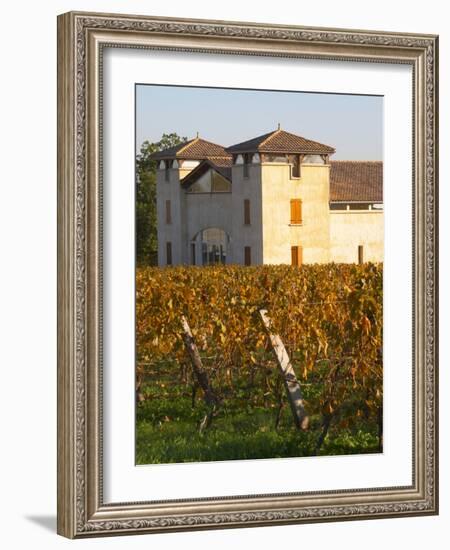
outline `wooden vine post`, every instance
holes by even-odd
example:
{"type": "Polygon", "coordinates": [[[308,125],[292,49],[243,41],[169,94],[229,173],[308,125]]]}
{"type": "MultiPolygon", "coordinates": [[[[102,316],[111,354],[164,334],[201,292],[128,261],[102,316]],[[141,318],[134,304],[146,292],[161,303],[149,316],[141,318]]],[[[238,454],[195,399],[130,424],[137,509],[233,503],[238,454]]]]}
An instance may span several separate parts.
{"type": "Polygon", "coordinates": [[[295,375],[295,373],[284,345],[279,335],[272,332],[271,327],[271,321],[265,309],[261,309],[259,312],[264,326],[266,330],[277,362],[281,373],[287,396],[291,409],[296,427],[301,430],[307,430],[309,423],[309,418],[305,409],[300,384],[295,375]]]}
{"type": "Polygon", "coordinates": [[[209,382],[207,374],[203,366],[200,354],[196,345],[189,325],[184,315],[181,318],[181,322],[183,330],[183,339],[187,350],[190,357],[193,371],[196,379],[204,394],[204,399],[209,409],[209,411],[203,420],[200,425],[200,432],[209,427],[213,417],[219,404],[219,400],[212,388],[209,382]]]}

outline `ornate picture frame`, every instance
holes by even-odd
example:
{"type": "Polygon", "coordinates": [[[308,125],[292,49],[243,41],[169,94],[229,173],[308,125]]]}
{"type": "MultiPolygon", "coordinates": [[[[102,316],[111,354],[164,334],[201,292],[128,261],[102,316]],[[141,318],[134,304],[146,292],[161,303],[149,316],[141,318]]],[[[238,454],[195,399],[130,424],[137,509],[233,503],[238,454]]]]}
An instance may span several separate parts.
{"type": "Polygon", "coordinates": [[[58,16],[58,533],[69,538],[111,535],[364,519],[438,514],[438,344],[437,340],[438,254],[438,36],[246,23],[71,12],[58,16]],[[263,494],[229,497],[210,497],[202,499],[153,500],[150,493],[146,502],[104,503],[102,386],[103,378],[102,329],[103,323],[102,204],[103,168],[102,145],[103,133],[102,120],[103,52],[106,47],[187,52],[339,60],[362,62],[405,64],[411,66],[413,78],[412,226],[413,244],[413,296],[412,361],[413,367],[412,484],[407,486],[335,490],[297,493],[263,494]]]}

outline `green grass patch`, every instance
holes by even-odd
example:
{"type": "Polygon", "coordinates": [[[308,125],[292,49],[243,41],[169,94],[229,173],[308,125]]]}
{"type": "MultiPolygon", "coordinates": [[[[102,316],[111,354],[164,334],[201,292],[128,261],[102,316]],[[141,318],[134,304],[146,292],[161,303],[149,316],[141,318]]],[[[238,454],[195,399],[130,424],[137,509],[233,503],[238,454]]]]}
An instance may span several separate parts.
{"type": "MultiPolygon", "coordinates": [[[[283,409],[279,426],[275,430],[275,423],[277,408],[271,405],[267,408],[245,405],[246,399],[231,399],[224,404],[208,429],[202,433],[199,432],[199,425],[207,410],[199,398],[193,408],[190,398],[180,390],[177,395],[172,393],[170,398],[153,395],[138,405],[136,433],[137,437],[136,456],[136,464],[174,463],[274,458],[314,456],[317,442],[321,428],[319,417],[311,417],[311,428],[304,433],[295,429],[290,410],[287,404],[283,409]]],[[[361,422],[350,429],[344,429],[332,426],[320,451],[320,455],[333,455],[371,453],[378,452],[378,441],[376,427],[361,422]]]]}

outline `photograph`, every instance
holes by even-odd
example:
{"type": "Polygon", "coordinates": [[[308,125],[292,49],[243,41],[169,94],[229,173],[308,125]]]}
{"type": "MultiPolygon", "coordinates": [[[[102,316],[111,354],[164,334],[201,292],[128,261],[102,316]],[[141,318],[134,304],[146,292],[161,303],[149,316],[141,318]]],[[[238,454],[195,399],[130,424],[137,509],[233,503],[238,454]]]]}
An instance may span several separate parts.
{"type": "Polygon", "coordinates": [[[135,84],[135,256],[136,438],[135,461],[137,465],[383,453],[383,271],[384,249],[383,161],[383,96],[171,85],[135,84]]]}

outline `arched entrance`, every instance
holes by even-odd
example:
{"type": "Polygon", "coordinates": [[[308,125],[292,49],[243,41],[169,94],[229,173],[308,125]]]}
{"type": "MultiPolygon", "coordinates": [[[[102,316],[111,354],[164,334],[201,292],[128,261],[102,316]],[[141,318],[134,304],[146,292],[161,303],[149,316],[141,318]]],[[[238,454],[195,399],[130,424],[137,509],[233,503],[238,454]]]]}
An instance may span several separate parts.
{"type": "Polygon", "coordinates": [[[227,264],[227,255],[229,251],[229,237],[225,231],[219,228],[207,228],[197,233],[197,234],[191,242],[191,264],[196,265],[210,265],[227,264]]]}

